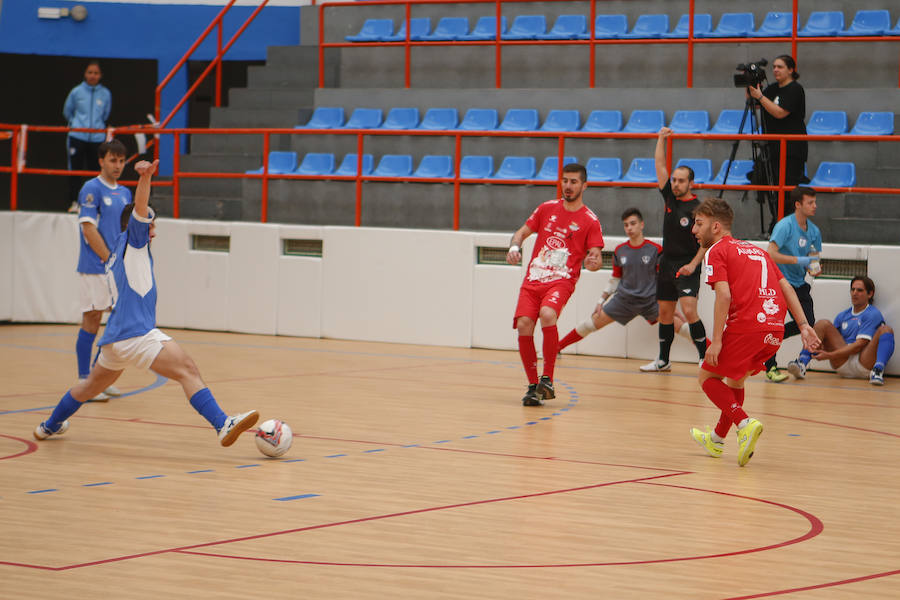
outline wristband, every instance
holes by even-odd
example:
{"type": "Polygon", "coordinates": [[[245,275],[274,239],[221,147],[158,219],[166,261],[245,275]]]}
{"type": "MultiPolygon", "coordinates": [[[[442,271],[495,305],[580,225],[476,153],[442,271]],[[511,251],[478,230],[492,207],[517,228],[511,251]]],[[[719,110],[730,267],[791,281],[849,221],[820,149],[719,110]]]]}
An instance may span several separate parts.
{"type": "Polygon", "coordinates": [[[513,245],[509,247],[509,252],[520,252],[521,248],[517,245],[513,245]]]}
{"type": "Polygon", "coordinates": [[[798,256],[797,259],[797,264],[800,266],[805,268],[809,266],[811,259],[809,256],[798,256]]]}

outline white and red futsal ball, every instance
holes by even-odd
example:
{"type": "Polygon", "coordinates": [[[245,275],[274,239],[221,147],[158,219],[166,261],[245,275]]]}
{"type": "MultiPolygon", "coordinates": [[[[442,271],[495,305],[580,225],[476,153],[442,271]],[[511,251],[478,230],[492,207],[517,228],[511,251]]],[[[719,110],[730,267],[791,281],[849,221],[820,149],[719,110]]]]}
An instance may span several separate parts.
{"type": "Polygon", "coordinates": [[[258,427],[255,439],[256,446],[262,454],[271,457],[278,457],[283,455],[291,448],[293,435],[290,427],[285,423],[276,419],[271,419],[264,422],[258,427]]]}

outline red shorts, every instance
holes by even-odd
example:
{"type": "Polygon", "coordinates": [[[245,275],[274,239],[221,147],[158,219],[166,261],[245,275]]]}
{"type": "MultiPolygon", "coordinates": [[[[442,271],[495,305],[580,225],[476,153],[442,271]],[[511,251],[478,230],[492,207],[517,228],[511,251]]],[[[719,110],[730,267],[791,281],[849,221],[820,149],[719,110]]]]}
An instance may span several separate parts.
{"type": "Polygon", "coordinates": [[[760,331],[744,333],[735,333],[726,328],[723,337],[722,348],[718,360],[718,365],[712,367],[706,360],[702,364],[702,368],[710,372],[733,379],[739,380],[749,373],[755,374],[763,370],[765,361],[776,353],[781,344],[783,336],[783,330],[771,331],[760,331]]]}
{"type": "Polygon", "coordinates": [[[546,283],[523,283],[520,289],[520,293],[513,321],[513,328],[517,327],[516,323],[519,317],[526,316],[537,323],[540,309],[545,306],[552,308],[559,316],[574,291],[574,283],[568,280],[560,280],[546,283]]]}

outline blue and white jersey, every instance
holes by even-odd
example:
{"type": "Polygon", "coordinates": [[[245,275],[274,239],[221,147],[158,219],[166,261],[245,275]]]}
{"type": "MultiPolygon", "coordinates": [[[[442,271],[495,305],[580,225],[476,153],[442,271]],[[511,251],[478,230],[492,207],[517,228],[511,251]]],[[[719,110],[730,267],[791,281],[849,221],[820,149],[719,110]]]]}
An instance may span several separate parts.
{"type": "MultiPolygon", "coordinates": [[[[822,247],[822,240],[819,228],[811,221],[807,219],[807,228],[805,232],[797,222],[795,214],[791,214],[780,220],[775,226],[769,239],[776,244],[781,253],[798,257],[821,253],[822,247]]],[[[803,286],[806,269],[798,264],[778,264],[779,268],[792,287],[798,287],[803,286]]]]}
{"type": "Polygon", "coordinates": [[[156,327],[156,307],[157,293],[153,269],[153,261],[149,246],[150,238],[150,225],[155,215],[151,208],[145,220],[132,211],[126,230],[119,237],[107,266],[113,298],[113,308],[102,337],[97,345],[101,346],[134,337],[142,336],[156,327]]]}
{"type": "MultiPolygon", "coordinates": [[[[108,249],[112,252],[121,231],[121,214],[124,207],[133,201],[131,192],[127,187],[117,184],[112,188],[98,176],[86,182],[79,193],[79,224],[89,222],[96,226],[108,249]]],[[[101,274],[105,272],[105,265],[89,245],[82,231],[80,231],[80,251],[77,272],[91,274],[101,274]]]]}
{"type": "Polygon", "coordinates": [[[850,344],[859,339],[864,339],[871,340],[877,331],[878,327],[884,323],[884,319],[882,314],[874,305],[867,305],[867,307],[858,313],[854,313],[852,306],[838,314],[834,321],[834,325],[841,334],[846,343],[850,344]]]}

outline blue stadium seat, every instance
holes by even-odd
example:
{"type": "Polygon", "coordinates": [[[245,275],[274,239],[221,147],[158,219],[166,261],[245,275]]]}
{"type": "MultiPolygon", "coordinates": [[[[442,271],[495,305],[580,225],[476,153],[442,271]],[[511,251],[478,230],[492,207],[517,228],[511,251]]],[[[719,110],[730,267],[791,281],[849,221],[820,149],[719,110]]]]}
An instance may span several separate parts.
{"type": "Polygon", "coordinates": [[[369,129],[379,127],[382,121],[383,113],[381,109],[365,108],[355,108],[348,121],[343,126],[343,128],[354,129],[369,129]]]}
{"type": "MultiPolygon", "coordinates": [[[[670,32],[663,33],[661,37],[669,39],[676,38],[687,38],[689,33],[689,15],[684,13],[680,18],[674,29],[670,32]]],[[[699,38],[701,33],[708,33],[712,31],[712,18],[710,14],[694,14],[694,36],[699,38]]]]}
{"type": "Polygon", "coordinates": [[[665,124],[665,118],[662,110],[633,110],[629,119],[622,131],[633,133],[657,133],[665,124]]]}
{"type": "Polygon", "coordinates": [[[453,166],[452,157],[448,155],[425,155],[422,159],[418,167],[412,176],[417,177],[437,178],[452,177],[453,173],[453,166]]]}
{"type": "Polygon", "coordinates": [[[631,31],[621,35],[619,37],[625,39],[648,38],[659,38],[663,34],[669,32],[669,18],[667,14],[651,14],[647,15],[640,15],[631,31]]]}
{"type": "Polygon", "coordinates": [[[433,32],[422,37],[423,40],[430,41],[451,41],[463,39],[469,32],[469,22],[467,17],[442,17],[439,21],[433,32]]]}
{"type": "Polygon", "coordinates": [[[548,114],[544,122],[540,128],[541,131],[562,132],[578,130],[580,123],[580,116],[578,110],[551,110],[548,114]]]}
{"type": "Polygon", "coordinates": [[[714,179],[708,183],[722,185],[749,185],[750,183],[747,174],[753,170],[753,160],[734,160],[728,173],[728,179],[726,183],[725,178],[725,174],[730,162],[726,159],[722,164],[718,173],[714,179]]]}
{"type": "MultiPolygon", "coordinates": [[[[558,156],[551,156],[545,158],[539,171],[535,178],[539,180],[558,180],[558,156]]],[[[577,157],[566,156],[563,160],[563,166],[577,162],[577,157]]]]}
{"type": "Polygon", "coordinates": [[[838,32],[838,36],[880,36],[891,28],[889,10],[861,10],[857,11],[850,26],[845,30],[838,32]]]}
{"type": "Polygon", "coordinates": [[[304,157],[299,167],[292,173],[300,175],[328,175],[332,174],[335,168],[335,156],[331,153],[307,153],[304,157]]]}
{"type": "MultiPolygon", "coordinates": [[[[428,35],[431,29],[431,25],[430,18],[426,17],[424,18],[414,18],[410,19],[410,41],[421,41],[428,35]]],[[[385,37],[383,41],[396,42],[406,41],[406,23],[404,19],[401,24],[396,34],[385,37]]]]}
{"type": "Polygon", "coordinates": [[[478,179],[489,178],[493,172],[493,156],[469,155],[462,157],[460,164],[460,178],[467,179],[478,179]]]}
{"type": "Polygon", "coordinates": [[[839,135],[848,132],[848,121],[846,111],[815,111],[809,118],[807,125],[807,133],[811,135],[839,135]]]}
{"type": "Polygon", "coordinates": [[[714,38],[739,37],[747,37],[754,28],[754,18],[752,13],[723,13],[715,30],[709,33],[703,34],[697,37],[714,38]]]}
{"type": "Polygon", "coordinates": [[[679,110],[674,114],[669,126],[675,133],[706,133],[709,129],[709,116],[707,111],[703,110],[679,110]]]}
{"type": "Polygon", "coordinates": [[[446,130],[455,129],[459,122],[458,112],[456,108],[432,108],[427,110],[422,121],[418,127],[419,129],[436,130],[446,130]]]}
{"type": "MultiPolygon", "coordinates": [[[[285,174],[293,172],[297,167],[298,156],[296,152],[276,151],[269,152],[268,167],[269,174],[285,174]]],[[[262,174],[264,171],[264,166],[257,169],[246,171],[247,174],[262,174]]]]}
{"type": "Polygon", "coordinates": [[[620,158],[590,158],[586,164],[587,177],[588,181],[616,181],[621,179],[622,173],[622,164],[620,158]]]}
{"type": "Polygon", "coordinates": [[[411,175],[413,170],[413,161],[411,155],[396,155],[388,154],[382,156],[377,166],[373,172],[373,176],[390,177],[407,177],[411,175]]]}
{"type": "Polygon", "coordinates": [[[497,171],[492,177],[492,179],[531,179],[535,176],[536,164],[535,158],[531,157],[517,156],[506,156],[497,171]]]}
{"type": "Polygon", "coordinates": [[[844,15],[842,11],[816,11],[811,13],[805,26],[797,32],[799,37],[824,37],[837,36],[840,31],[844,29],[844,15]]]}
{"type": "MultiPolygon", "coordinates": [[[[356,176],[358,167],[358,154],[346,154],[337,170],[334,174],[344,176],[356,176]]],[[[372,173],[374,161],[372,154],[363,154],[362,171],[362,175],[368,175],[372,173]]]]}
{"type": "Polygon", "coordinates": [[[710,159],[680,158],[674,168],[685,167],[690,167],[694,172],[694,182],[700,184],[709,182],[712,177],[712,162],[710,159]]]}
{"type": "MultiPolygon", "coordinates": [[[[473,41],[494,40],[496,36],[496,17],[490,16],[483,16],[478,19],[474,28],[469,34],[459,37],[459,40],[466,41],[473,41]]],[[[501,17],[500,27],[501,35],[507,31],[507,17],[501,17]]]]}
{"type": "Polygon", "coordinates": [[[345,36],[345,40],[353,42],[378,42],[383,40],[390,36],[393,31],[393,21],[390,19],[367,19],[361,28],[359,33],[355,35],[345,36]]]}
{"type": "Polygon", "coordinates": [[[555,24],[549,32],[538,35],[536,39],[551,40],[586,39],[589,37],[587,30],[587,19],[585,15],[560,15],[556,20],[555,24]]]}
{"type": "Polygon", "coordinates": [[[758,30],[749,32],[749,37],[779,37],[790,36],[792,32],[791,16],[792,12],[768,12],[758,30]]]}
{"type": "Polygon", "coordinates": [[[617,132],[622,129],[623,121],[623,117],[621,111],[617,110],[595,110],[590,113],[581,130],[587,132],[617,132]]]}
{"type": "Polygon", "coordinates": [[[537,39],[539,35],[546,33],[547,28],[546,17],[543,15],[520,15],[515,18],[508,32],[501,35],[503,40],[532,40],[537,39]]]}
{"type": "MultiPolygon", "coordinates": [[[[737,134],[743,115],[744,110],[728,109],[722,109],[716,122],[708,133],[721,134],[737,134]]],[[[748,114],[743,127],[740,133],[747,134],[753,133],[752,115],[748,114]]]]}
{"type": "Polygon", "coordinates": [[[396,130],[415,129],[419,122],[419,112],[417,108],[391,108],[388,113],[383,124],[381,125],[380,129],[389,129],[396,130]]]}
{"type": "Polygon", "coordinates": [[[344,120],[344,109],[340,107],[317,107],[314,111],[309,121],[304,125],[299,125],[294,128],[303,128],[324,129],[342,127],[344,120]]]}
{"type": "Polygon", "coordinates": [[[900,36],[900,19],[898,19],[898,21],[894,28],[886,31],[885,30],[884,35],[895,36],[900,36]]]}
{"type": "Polygon", "coordinates": [[[538,111],[535,109],[509,109],[504,117],[503,121],[498,128],[498,130],[505,131],[533,131],[538,129],[538,111]]]}
{"type": "Polygon", "coordinates": [[[852,187],[856,184],[855,164],[848,162],[821,162],[816,172],[809,184],[810,187],[852,187]]]}
{"type": "Polygon", "coordinates": [[[853,127],[849,133],[852,135],[892,135],[894,132],[894,112],[861,112],[858,117],[853,127]]]}
{"type": "Polygon", "coordinates": [[[631,163],[627,172],[621,181],[638,182],[657,182],[657,177],[655,165],[655,160],[652,158],[634,158],[631,163]]]}
{"type": "Polygon", "coordinates": [[[487,131],[497,129],[499,122],[498,110],[494,109],[487,109],[473,108],[468,110],[458,128],[462,130],[477,131],[487,131]]]}
{"type": "Polygon", "coordinates": [[[594,35],[595,39],[616,39],[621,37],[626,34],[628,25],[627,16],[623,14],[607,14],[603,15],[597,15],[595,19],[595,28],[594,35]]]}

